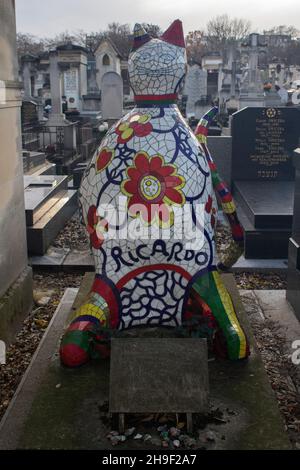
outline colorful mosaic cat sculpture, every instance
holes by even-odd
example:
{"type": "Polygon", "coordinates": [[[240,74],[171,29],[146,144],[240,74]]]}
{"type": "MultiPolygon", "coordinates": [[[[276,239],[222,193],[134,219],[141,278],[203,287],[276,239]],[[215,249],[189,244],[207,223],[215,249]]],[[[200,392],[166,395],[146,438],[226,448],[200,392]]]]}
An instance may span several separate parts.
{"type": "Polygon", "coordinates": [[[129,58],[129,72],[131,85],[135,95],[136,107],[110,129],[95,154],[84,176],[80,191],[80,200],[95,259],[96,275],[92,289],[86,301],[76,313],[62,340],[60,351],[61,361],[68,366],[78,366],[97,356],[105,357],[109,352],[106,341],[110,331],[141,327],[187,327],[192,335],[204,322],[210,332],[215,351],[231,359],[244,359],[249,353],[247,340],[239,323],[230,297],[218,273],[214,233],[217,215],[214,187],[219,194],[231,224],[236,246],[241,246],[243,232],[238,222],[230,193],[219,179],[206,146],[207,127],[214,110],[200,124],[197,130],[197,139],[187,125],[175,103],[185,74],[186,64],[185,46],[181,21],[176,20],[160,38],[152,38],[137,24],[134,30],[134,46],[129,58]],[[182,229],[183,214],[189,215],[190,225],[188,231],[182,229]],[[119,207],[118,218],[112,217],[113,209],[119,207]],[[152,238],[144,236],[150,227],[152,238]],[[196,246],[191,246],[191,238],[197,239],[196,246]],[[189,212],[182,212],[187,207],[189,212]]]}

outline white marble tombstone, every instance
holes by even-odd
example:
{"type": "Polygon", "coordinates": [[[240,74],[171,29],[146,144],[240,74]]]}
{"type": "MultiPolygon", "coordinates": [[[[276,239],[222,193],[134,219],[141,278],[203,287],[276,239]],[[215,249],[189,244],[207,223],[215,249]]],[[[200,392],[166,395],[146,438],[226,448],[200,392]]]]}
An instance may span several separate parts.
{"type": "Polygon", "coordinates": [[[196,64],[189,66],[188,71],[185,82],[184,94],[187,95],[187,99],[186,112],[187,117],[195,116],[196,112],[196,103],[200,100],[206,98],[207,94],[207,71],[201,69],[199,65],[196,64]]]}
{"type": "Polygon", "coordinates": [[[110,120],[114,119],[116,120],[121,118],[123,113],[123,82],[121,76],[115,72],[108,72],[103,75],[101,82],[101,103],[102,119],[106,119],[110,120]]]}

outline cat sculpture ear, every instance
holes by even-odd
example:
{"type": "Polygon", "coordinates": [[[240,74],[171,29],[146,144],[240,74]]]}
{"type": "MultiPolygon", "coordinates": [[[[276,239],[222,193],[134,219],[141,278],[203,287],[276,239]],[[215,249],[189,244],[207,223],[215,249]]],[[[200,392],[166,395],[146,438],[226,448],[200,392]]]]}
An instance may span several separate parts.
{"type": "Polygon", "coordinates": [[[150,35],[146,32],[142,25],[141,25],[138,23],[136,23],[134,27],[134,32],[133,30],[134,36],[133,44],[132,49],[133,52],[143,45],[148,42],[152,39],[150,35]]]}
{"type": "Polygon", "coordinates": [[[178,18],[177,20],[175,20],[163,34],[161,37],[161,40],[174,45],[185,48],[185,43],[183,30],[182,23],[178,18]]]}

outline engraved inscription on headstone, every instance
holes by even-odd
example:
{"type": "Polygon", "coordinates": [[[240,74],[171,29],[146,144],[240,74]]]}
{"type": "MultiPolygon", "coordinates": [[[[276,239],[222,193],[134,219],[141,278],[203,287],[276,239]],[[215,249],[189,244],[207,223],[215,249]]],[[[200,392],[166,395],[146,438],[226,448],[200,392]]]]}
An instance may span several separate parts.
{"type": "Polygon", "coordinates": [[[117,413],[170,412],[192,413],[207,411],[209,386],[208,375],[207,350],[206,340],[190,338],[117,338],[112,340],[110,383],[110,399],[109,406],[110,412],[117,413]]]}
{"type": "Polygon", "coordinates": [[[66,97],[68,104],[68,108],[71,109],[78,108],[79,106],[79,88],[78,69],[76,68],[70,68],[70,69],[64,72],[64,93],[66,97]]]}
{"type": "Polygon", "coordinates": [[[300,109],[294,108],[246,108],[233,115],[232,126],[233,163],[233,180],[294,180],[294,169],[292,163],[292,152],[297,147],[300,134],[300,109]]]}

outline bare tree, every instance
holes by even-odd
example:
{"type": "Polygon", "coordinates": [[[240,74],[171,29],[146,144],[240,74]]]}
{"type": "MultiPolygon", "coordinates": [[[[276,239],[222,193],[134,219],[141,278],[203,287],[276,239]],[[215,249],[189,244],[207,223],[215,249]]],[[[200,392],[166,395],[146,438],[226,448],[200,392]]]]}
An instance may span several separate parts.
{"type": "Polygon", "coordinates": [[[36,55],[45,50],[45,44],[43,39],[39,38],[27,33],[17,33],[17,49],[18,57],[20,58],[21,56],[29,54],[36,55]]]}
{"type": "Polygon", "coordinates": [[[147,32],[154,38],[160,37],[162,35],[162,31],[160,27],[158,25],[150,23],[142,23],[142,25],[147,32]]]}
{"type": "Polygon", "coordinates": [[[122,24],[115,22],[108,24],[108,29],[104,33],[114,44],[120,53],[124,57],[128,57],[129,53],[131,49],[132,41],[132,36],[131,29],[129,24],[122,24]]]}
{"type": "Polygon", "coordinates": [[[186,37],[186,46],[188,62],[192,62],[196,63],[201,64],[201,60],[203,56],[207,52],[207,48],[205,43],[204,40],[204,36],[205,34],[203,30],[198,30],[194,31],[190,31],[186,37]]]}
{"type": "MultiPolygon", "coordinates": [[[[127,58],[132,46],[133,35],[129,24],[122,24],[115,22],[109,24],[107,30],[104,31],[92,32],[88,34],[82,30],[72,31],[74,32],[65,31],[52,38],[45,37],[43,38],[39,38],[27,33],[18,33],[17,38],[18,56],[20,57],[26,54],[32,54],[36,55],[42,52],[53,49],[59,45],[65,44],[70,42],[87,48],[90,51],[94,51],[102,38],[107,37],[113,42],[122,57],[127,58]]],[[[161,36],[161,30],[159,26],[154,24],[143,24],[144,28],[148,31],[151,36],[156,37],[161,36]]]]}
{"type": "Polygon", "coordinates": [[[211,19],[207,24],[207,36],[210,49],[215,49],[223,54],[227,45],[236,43],[244,39],[250,33],[251,23],[250,21],[240,18],[230,18],[227,14],[223,14],[211,19]]]}
{"type": "Polygon", "coordinates": [[[299,31],[295,26],[291,25],[288,26],[284,25],[278,25],[280,26],[275,26],[270,29],[271,30],[265,31],[264,30],[264,34],[279,35],[287,35],[292,37],[290,38],[296,38],[299,33],[299,31]]]}

